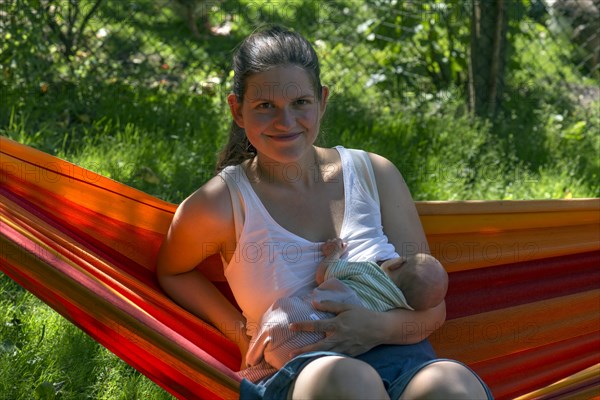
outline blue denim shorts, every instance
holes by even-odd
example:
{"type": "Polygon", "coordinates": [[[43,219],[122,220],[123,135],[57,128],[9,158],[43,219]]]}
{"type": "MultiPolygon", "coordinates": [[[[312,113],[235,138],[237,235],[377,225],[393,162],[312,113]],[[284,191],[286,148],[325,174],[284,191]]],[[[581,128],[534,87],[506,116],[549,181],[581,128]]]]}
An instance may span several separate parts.
{"type": "MultiPolygon", "coordinates": [[[[382,345],[374,348],[356,358],[368,363],[378,372],[391,399],[398,399],[416,373],[429,364],[444,360],[436,358],[435,353],[428,340],[426,340],[413,345],[382,345]]],[[[270,377],[258,383],[253,383],[247,380],[242,381],[240,391],[240,400],[283,400],[287,399],[288,392],[293,382],[305,366],[315,359],[326,356],[345,356],[338,353],[321,351],[307,353],[296,357],[283,366],[279,371],[270,377]]],[[[489,399],[493,398],[487,386],[481,381],[488,394],[489,399]]]]}

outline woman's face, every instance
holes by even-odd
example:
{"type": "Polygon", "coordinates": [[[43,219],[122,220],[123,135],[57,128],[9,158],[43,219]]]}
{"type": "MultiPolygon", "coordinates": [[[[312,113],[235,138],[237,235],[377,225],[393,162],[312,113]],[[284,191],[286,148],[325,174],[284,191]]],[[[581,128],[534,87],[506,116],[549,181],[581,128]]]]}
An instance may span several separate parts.
{"type": "Polygon", "coordinates": [[[309,75],[304,69],[296,66],[282,66],[263,72],[254,74],[247,78],[243,102],[239,104],[236,97],[232,95],[228,98],[230,107],[236,123],[245,130],[250,143],[255,147],[259,156],[263,159],[279,163],[285,163],[298,161],[314,143],[319,132],[320,122],[324,112],[328,93],[327,88],[323,88],[320,101],[309,75]]]}

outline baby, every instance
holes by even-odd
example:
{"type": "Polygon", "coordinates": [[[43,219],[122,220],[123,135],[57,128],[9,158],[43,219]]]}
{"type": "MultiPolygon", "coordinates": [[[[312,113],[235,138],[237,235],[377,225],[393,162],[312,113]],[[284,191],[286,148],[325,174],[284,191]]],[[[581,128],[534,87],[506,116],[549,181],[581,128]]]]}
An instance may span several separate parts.
{"type": "Polygon", "coordinates": [[[448,277],[442,265],[432,256],[422,253],[407,258],[401,257],[383,261],[380,265],[374,262],[351,262],[339,259],[346,249],[346,244],[340,239],[331,239],[323,244],[321,249],[325,257],[317,267],[316,278],[318,286],[309,295],[302,297],[290,297],[278,299],[263,315],[260,326],[246,357],[249,366],[256,365],[263,358],[272,366],[279,369],[289,360],[291,351],[324,339],[324,334],[317,332],[292,332],[289,328],[289,323],[311,319],[324,319],[333,318],[333,314],[315,310],[312,306],[312,301],[318,302],[327,300],[362,306],[372,310],[382,312],[395,308],[404,308],[414,310],[423,310],[437,306],[443,301],[447,291],[448,277]]]}

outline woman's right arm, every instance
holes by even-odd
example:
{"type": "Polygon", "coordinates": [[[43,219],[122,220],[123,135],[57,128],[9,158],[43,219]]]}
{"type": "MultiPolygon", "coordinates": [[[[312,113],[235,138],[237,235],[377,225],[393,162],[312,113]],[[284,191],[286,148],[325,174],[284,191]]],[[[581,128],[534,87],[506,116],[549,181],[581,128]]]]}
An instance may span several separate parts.
{"type": "Polygon", "coordinates": [[[159,251],[157,262],[157,276],[160,284],[167,294],[181,306],[214,326],[243,348],[244,343],[241,326],[245,324],[243,316],[196,267],[206,258],[219,252],[236,239],[230,197],[226,184],[219,177],[215,177],[188,198],[178,207],[168,232],[159,251]]]}

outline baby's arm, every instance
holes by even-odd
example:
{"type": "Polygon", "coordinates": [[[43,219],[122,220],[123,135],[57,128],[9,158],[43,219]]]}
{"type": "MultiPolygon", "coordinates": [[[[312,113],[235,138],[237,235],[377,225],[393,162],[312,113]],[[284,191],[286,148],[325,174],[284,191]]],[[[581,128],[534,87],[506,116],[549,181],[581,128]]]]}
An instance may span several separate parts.
{"type": "Polygon", "coordinates": [[[341,256],[344,252],[347,246],[341,239],[337,238],[335,239],[331,239],[327,241],[322,245],[321,250],[325,257],[317,267],[316,276],[316,280],[317,284],[323,283],[325,274],[327,269],[330,264],[340,259],[341,256]]]}

